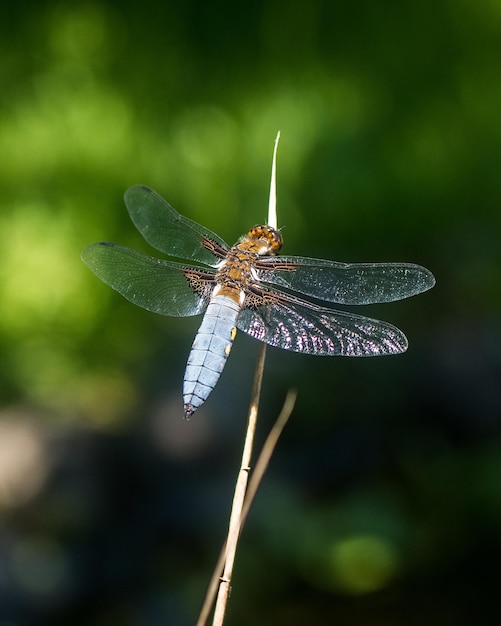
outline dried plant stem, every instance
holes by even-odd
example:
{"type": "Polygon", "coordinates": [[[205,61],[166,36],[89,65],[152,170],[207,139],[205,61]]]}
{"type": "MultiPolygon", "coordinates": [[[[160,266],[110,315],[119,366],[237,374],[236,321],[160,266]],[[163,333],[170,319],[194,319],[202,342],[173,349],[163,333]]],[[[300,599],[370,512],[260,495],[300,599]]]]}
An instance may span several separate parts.
{"type": "MultiPolygon", "coordinates": [[[[213,626],[222,626],[224,618],[231,585],[234,561],[239,537],[243,523],[243,511],[246,494],[255,431],[256,427],[259,401],[264,369],[266,350],[266,345],[263,341],[259,349],[248,418],[248,422],[240,469],[235,488],[233,502],[224,554],[219,560],[224,562],[224,567],[222,575],[219,579],[219,587],[213,621],[213,626]]],[[[268,222],[273,228],[277,229],[276,194],[276,159],[280,132],[278,132],[275,142],[273,154],[268,215],[268,222]]],[[[197,625],[204,625],[212,604],[212,596],[216,587],[215,576],[213,576],[197,625]]],[[[219,577],[222,565],[218,562],[215,574],[219,577]]]]}
{"type": "Polygon", "coordinates": [[[249,411],[247,428],[242,457],[241,465],[235,488],[226,544],[224,569],[220,581],[213,622],[213,626],[222,626],[226,609],[229,594],[235,556],[242,520],[242,512],[247,485],[255,431],[257,419],[259,401],[263,375],[266,352],[266,343],[260,345],[253,384],[251,400],[249,411]]]}
{"type": "Polygon", "coordinates": [[[245,522],[251,506],[275,448],[279,438],[293,410],[297,395],[296,390],[289,390],[286,397],[283,407],[264,444],[256,463],[249,483],[245,499],[242,514],[242,527],[245,522]]]}
{"type": "MultiPolygon", "coordinates": [[[[288,393],[282,409],[267,438],[264,444],[251,476],[245,498],[241,516],[240,527],[240,533],[242,529],[259,486],[266,470],[279,438],[293,410],[296,398],[296,392],[291,389],[288,393]]],[[[221,552],[213,573],[196,626],[204,626],[206,624],[216,596],[222,573],[226,554],[226,540],[222,547],[221,552]]]]}

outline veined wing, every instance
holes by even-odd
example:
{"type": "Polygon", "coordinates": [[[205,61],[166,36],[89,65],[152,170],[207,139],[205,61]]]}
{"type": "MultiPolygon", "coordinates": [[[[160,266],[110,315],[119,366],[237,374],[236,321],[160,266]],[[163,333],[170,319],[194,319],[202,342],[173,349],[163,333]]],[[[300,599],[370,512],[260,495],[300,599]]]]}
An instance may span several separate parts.
{"type": "Polygon", "coordinates": [[[181,215],[168,203],[149,187],[141,185],[136,185],[127,190],[124,197],[128,211],[133,222],[148,243],[158,250],[170,256],[198,262],[214,267],[224,256],[229,247],[219,236],[195,222],[181,215]]]}
{"type": "Polygon", "coordinates": [[[157,259],[128,248],[111,243],[93,243],[83,250],[82,259],[91,270],[103,281],[133,303],[155,313],[171,316],[194,316],[204,311],[214,286],[213,280],[214,272],[209,269],[203,269],[164,260],[157,259]]]}
{"type": "Polygon", "coordinates": [[[264,282],[306,295],[317,299],[340,304],[358,305],[391,302],[419,294],[433,287],[436,281],[432,273],[424,267],[409,263],[365,263],[349,264],[311,258],[290,256],[288,257],[267,257],[260,260],[256,267],[260,279],[264,282]]]}
{"type": "Polygon", "coordinates": [[[408,345],[407,338],[399,329],[388,323],[347,312],[343,312],[317,306],[285,294],[275,294],[263,291],[261,296],[256,296],[249,307],[242,310],[237,324],[238,328],[255,338],[273,346],[292,351],[322,356],[375,356],[397,354],[405,351],[408,345]]]}

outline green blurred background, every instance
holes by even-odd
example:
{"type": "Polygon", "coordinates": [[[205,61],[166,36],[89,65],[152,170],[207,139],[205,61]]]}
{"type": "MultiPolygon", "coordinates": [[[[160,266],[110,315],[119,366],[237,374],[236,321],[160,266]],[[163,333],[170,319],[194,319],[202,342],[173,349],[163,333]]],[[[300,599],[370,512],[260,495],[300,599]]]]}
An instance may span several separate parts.
{"type": "Polygon", "coordinates": [[[54,624],[118,626],[194,624],[225,531],[243,435],[257,345],[240,333],[223,376],[206,405],[188,422],[182,421],[182,374],[199,318],[166,319],[134,307],[96,279],[80,261],[80,250],[95,240],[110,240],[152,253],[133,227],[122,201],[124,189],[139,182],[152,186],[183,214],[206,225],[231,242],[266,216],[272,148],[277,129],[282,131],[278,163],[278,206],[286,253],[348,261],[410,261],[430,267],[438,279],[434,291],[400,303],[365,308],[363,312],[396,324],[407,333],[411,345],[406,355],[384,359],[320,359],[269,349],[257,443],[262,442],[291,386],[299,391],[296,410],[281,440],[245,530],[238,553],[228,625],[484,625],[498,608],[501,513],[501,243],[501,2],[455,0],[340,3],[319,1],[142,2],[3,2],[0,15],[0,623],[11,626],[54,624]]]}

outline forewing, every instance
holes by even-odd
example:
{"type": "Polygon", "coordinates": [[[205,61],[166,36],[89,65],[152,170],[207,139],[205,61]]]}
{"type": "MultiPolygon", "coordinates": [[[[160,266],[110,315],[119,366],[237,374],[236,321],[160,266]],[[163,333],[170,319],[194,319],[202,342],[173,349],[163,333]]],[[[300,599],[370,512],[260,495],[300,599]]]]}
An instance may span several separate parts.
{"type": "Polygon", "coordinates": [[[399,329],[388,323],[349,313],[316,306],[295,298],[263,292],[262,302],[258,304],[259,298],[253,298],[255,304],[242,310],[237,324],[238,328],[255,338],[273,346],[292,351],[324,356],[376,356],[396,354],[406,351],[408,345],[406,337],[399,329]]]}
{"type": "Polygon", "coordinates": [[[229,247],[219,236],[195,222],[181,215],[153,190],[145,186],[137,185],[127,190],[124,197],[128,211],[133,222],[148,243],[158,250],[170,256],[198,262],[214,267],[224,256],[229,247]]]}
{"type": "Polygon", "coordinates": [[[214,286],[212,270],[197,268],[154,258],[131,249],[110,243],[94,243],[85,248],[82,254],[82,259],[91,270],[103,281],[133,303],[155,313],[171,316],[189,316],[196,315],[204,311],[214,286]]]}
{"type": "Polygon", "coordinates": [[[348,264],[325,260],[292,256],[290,257],[268,257],[260,260],[257,267],[258,275],[261,281],[328,302],[349,305],[358,305],[391,302],[419,294],[433,287],[436,281],[432,273],[424,267],[408,263],[370,263],[348,264]]]}

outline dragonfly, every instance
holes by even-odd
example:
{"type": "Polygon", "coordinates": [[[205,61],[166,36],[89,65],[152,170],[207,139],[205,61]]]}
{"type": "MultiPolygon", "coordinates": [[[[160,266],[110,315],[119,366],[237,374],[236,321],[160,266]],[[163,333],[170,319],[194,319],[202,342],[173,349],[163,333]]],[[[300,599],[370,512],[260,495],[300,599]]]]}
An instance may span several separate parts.
{"type": "Polygon", "coordinates": [[[407,350],[408,342],[403,332],[389,323],[330,307],[330,303],[342,305],[364,305],[397,301],[426,291],[434,286],[435,278],[427,268],[411,263],[347,263],[296,256],[277,256],[283,244],[281,232],[268,225],[255,225],[231,247],[215,233],[179,213],[148,186],[136,185],[126,191],[124,198],[131,219],[146,241],[154,248],[175,260],[160,259],[114,243],[100,242],[89,245],[82,253],[82,260],[101,280],[133,303],[155,313],[179,317],[204,315],[189,354],[183,382],[184,417],[188,419],[206,400],[218,381],[230,353],[237,329],[274,347],[311,355],[361,357],[398,354],[407,350]]]}

